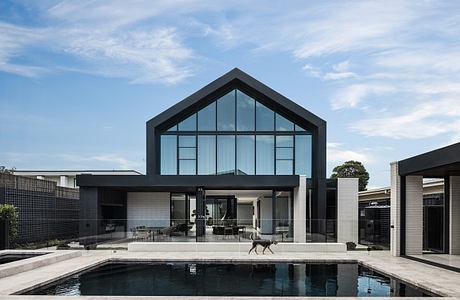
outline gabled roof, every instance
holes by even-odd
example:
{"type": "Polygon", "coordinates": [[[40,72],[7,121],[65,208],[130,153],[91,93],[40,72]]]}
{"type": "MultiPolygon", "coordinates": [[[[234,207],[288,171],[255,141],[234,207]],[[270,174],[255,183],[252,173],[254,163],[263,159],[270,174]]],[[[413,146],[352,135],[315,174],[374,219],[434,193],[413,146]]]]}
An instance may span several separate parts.
{"type": "Polygon", "coordinates": [[[273,101],[277,109],[283,111],[288,115],[297,119],[305,120],[309,123],[318,128],[324,128],[326,124],[325,121],[304,108],[244,72],[237,68],[233,69],[204,87],[163,112],[158,115],[147,122],[147,126],[157,127],[172,120],[178,121],[177,119],[183,112],[188,110],[192,107],[200,106],[198,105],[220,90],[233,87],[242,86],[264,97],[267,102],[273,101]]]}

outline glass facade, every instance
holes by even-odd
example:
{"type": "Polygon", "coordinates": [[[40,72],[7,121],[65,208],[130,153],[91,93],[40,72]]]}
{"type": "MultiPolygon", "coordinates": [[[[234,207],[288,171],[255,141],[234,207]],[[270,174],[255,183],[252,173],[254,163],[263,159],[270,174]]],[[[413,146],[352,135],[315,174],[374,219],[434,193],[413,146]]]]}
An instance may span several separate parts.
{"type": "Polygon", "coordinates": [[[161,135],[161,153],[162,157],[161,162],[161,174],[166,175],[177,175],[177,136],[173,135],[161,135]]]}
{"type": "Polygon", "coordinates": [[[235,131],[235,105],[236,91],[234,90],[217,100],[217,130],[224,131],[235,131]]]}
{"type": "Polygon", "coordinates": [[[254,135],[238,135],[237,138],[237,175],[254,175],[255,171],[254,169],[255,165],[255,142],[254,135]]]}
{"type": "Polygon", "coordinates": [[[304,175],[308,177],[312,177],[312,137],[309,131],[298,125],[239,90],[233,90],[161,133],[160,143],[161,167],[160,174],[167,175],[218,175],[225,174],[248,175],[304,175]]]}
{"type": "Polygon", "coordinates": [[[216,135],[198,135],[198,175],[212,175],[216,174],[216,135]]]}
{"type": "Polygon", "coordinates": [[[270,175],[274,174],[274,135],[256,135],[256,175],[270,175]]]}
{"type": "Polygon", "coordinates": [[[235,154],[235,135],[218,135],[217,138],[217,174],[235,174],[235,163],[236,159],[235,154]]]}

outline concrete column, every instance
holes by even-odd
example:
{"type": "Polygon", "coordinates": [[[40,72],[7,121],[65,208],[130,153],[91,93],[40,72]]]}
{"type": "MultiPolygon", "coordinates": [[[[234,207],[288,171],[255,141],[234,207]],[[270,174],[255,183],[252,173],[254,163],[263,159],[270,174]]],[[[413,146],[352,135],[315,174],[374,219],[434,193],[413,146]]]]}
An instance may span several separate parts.
{"type": "Polygon", "coordinates": [[[392,256],[400,256],[400,228],[401,222],[400,217],[401,203],[400,199],[401,183],[401,179],[399,175],[398,162],[394,162],[390,164],[391,168],[391,183],[390,206],[391,204],[390,213],[390,248],[392,256]]]}
{"type": "Polygon", "coordinates": [[[68,180],[67,176],[60,176],[59,186],[64,187],[68,187],[68,180]]]}
{"type": "Polygon", "coordinates": [[[449,194],[449,201],[450,205],[449,210],[449,246],[449,254],[454,255],[460,255],[460,176],[451,176],[449,180],[450,181],[449,194]]]}
{"type": "Polygon", "coordinates": [[[359,178],[338,178],[337,187],[337,241],[341,243],[352,242],[358,244],[358,202],[359,178]]]}
{"type": "Polygon", "coordinates": [[[299,186],[294,189],[294,232],[294,242],[301,243],[306,243],[306,191],[307,193],[306,184],[306,176],[299,176],[299,186]]]}
{"type": "Polygon", "coordinates": [[[421,255],[423,248],[423,176],[406,176],[406,240],[406,255],[421,255]]]}

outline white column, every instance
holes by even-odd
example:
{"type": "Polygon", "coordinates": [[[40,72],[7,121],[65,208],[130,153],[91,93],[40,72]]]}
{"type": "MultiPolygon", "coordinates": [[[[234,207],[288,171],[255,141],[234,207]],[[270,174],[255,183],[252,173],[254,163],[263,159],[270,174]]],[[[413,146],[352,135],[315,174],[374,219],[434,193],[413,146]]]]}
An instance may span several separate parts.
{"type": "Polygon", "coordinates": [[[68,180],[67,176],[60,176],[59,186],[64,187],[68,187],[68,180]]]}
{"type": "Polygon", "coordinates": [[[337,187],[337,241],[341,243],[352,242],[358,245],[358,202],[359,178],[338,178],[337,187]]]}
{"type": "Polygon", "coordinates": [[[390,244],[391,254],[394,256],[400,256],[400,216],[401,204],[400,199],[401,179],[399,175],[398,162],[394,162],[390,164],[391,168],[391,183],[390,206],[391,204],[390,213],[390,244]]]}
{"type": "Polygon", "coordinates": [[[294,189],[294,242],[301,243],[306,243],[306,191],[307,193],[306,184],[306,176],[299,176],[299,186],[294,189]]]}
{"type": "Polygon", "coordinates": [[[421,255],[423,248],[423,176],[406,176],[406,236],[406,255],[421,255]]]}
{"type": "Polygon", "coordinates": [[[460,176],[451,176],[449,182],[450,180],[449,195],[450,195],[449,200],[450,205],[449,209],[450,213],[449,222],[449,254],[454,255],[460,255],[460,176]]]}

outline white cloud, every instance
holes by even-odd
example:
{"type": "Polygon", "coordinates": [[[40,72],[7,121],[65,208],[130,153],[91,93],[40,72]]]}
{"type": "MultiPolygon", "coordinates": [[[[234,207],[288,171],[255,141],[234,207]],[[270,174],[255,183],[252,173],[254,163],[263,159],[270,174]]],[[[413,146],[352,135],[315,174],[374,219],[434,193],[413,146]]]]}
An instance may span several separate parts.
{"type": "Polygon", "coordinates": [[[87,168],[91,168],[91,166],[96,166],[111,169],[137,169],[143,168],[143,162],[139,161],[135,161],[119,155],[118,154],[108,153],[110,154],[105,154],[91,155],[85,156],[77,154],[60,154],[56,156],[66,162],[66,164],[73,163],[82,163],[87,165],[86,169],[87,168]]]}
{"type": "Polygon", "coordinates": [[[351,128],[358,133],[368,136],[377,136],[398,139],[404,138],[411,139],[417,139],[433,137],[442,134],[452,134],[455,136],[460,136],[460,113],[459,98],[453,99],[448,98],[432,101],[425,101],[418,105],[402,113],[398,113],[396,109],[393,111],[393,115],[389,115],[382,117],[364,119],[354,123],[351,128]]]}
{"type": "Polygon", "coordinates": [[[18,169],[99,169],[126,169],[143,170],[146,164],[140,159],[134,159],[130,157],[138,157],[138,154],[129,154],[129,158],[122,155],[111,153],[105,154],[85,155],[70,153],[56,154],[42,153],[36,152],[32,153],[26,152],[0,152],[0,161],[9,166],[10,167],[15,167],[18,169]],[[46,161],[46,165],[42,164],[46,161]]]}
{"type": "Polygon", "coordinates": [[[192,51],[183,46],[174,28],[161,28],[156,30],[146,31],[132,31],[125,33],[116,33],[101,31],[93,31],[85,34],[79,31],[62,32],[61,46],[63,51],[94,63],[97,70],[105,73],[109,76],[132,78],[132,82],[159,82],[175,83],[191,75],[191,70],[187,67],[181,67],[180,63],[192,58],[192,51]]]}
{"type": "Polygon", "coordinates": [[[378,96],[389,93],[394,91],[394,87],[389,85],[369,83],[371,84],[353,84],[342,89],[337,92],[331,101],[332,109],[336,110],[340,109],[356,107],[359,104],[366,98],[372,96],[378,96]]]}
{"type": "Polygon", "coordinates": [[[105,76],[127,78],[134,83],[145,83],[158,82],[172,84],[180,81],[192,75],[192,63],[194,59],[193,50],[184,45],[181,36],[174,26],[157,25],[154,21],[140,26],[139,22],[155,17],[169,10],[173,10],[178,5],[191,2],[183,1],[173,3],[169,1],[158,2],[154,5],[149,1],[136,1],[137,3],[122,1],[107,2],[99,1],[63,1],[50,8],[40,7],[39,13],[43,19],[47,19],[47,27],[33,29],[4,23],[0,23],[0,71],[13,73],[24,76],[38,76],[52,68],[56,70],[79,70],[86,73],[91,73],[105,76]],[[69,55],[76,58],[80,61],[80,66],[60,65],[51,67],[39,66],[26,66],[12,63],[13,58],[22,54],[30,47],[40,47],[46,50],[69,55]]]}
{"type": "Polygon", "coordinates": [[[352,160],[359,161],[363,163],[370,163],[374,161],[372,154],[367,150],[355,151],[347,149],[340,143],[327,143],[327,161],[330,163],[342,163],[346,161],[352,160]]]}
{"type": "Polygon", "coordinates": [[[13,58],[20,56],[22,52],[23,48],[43,39],[44,35],[43,31],[30,28],[16,26],[9,24],[0,22],[0,71],[12,73],[23,76],[30,77],[35,77],[45,72],[44,68],[37,66],[20,64],[11,62],[13,58]]]}

